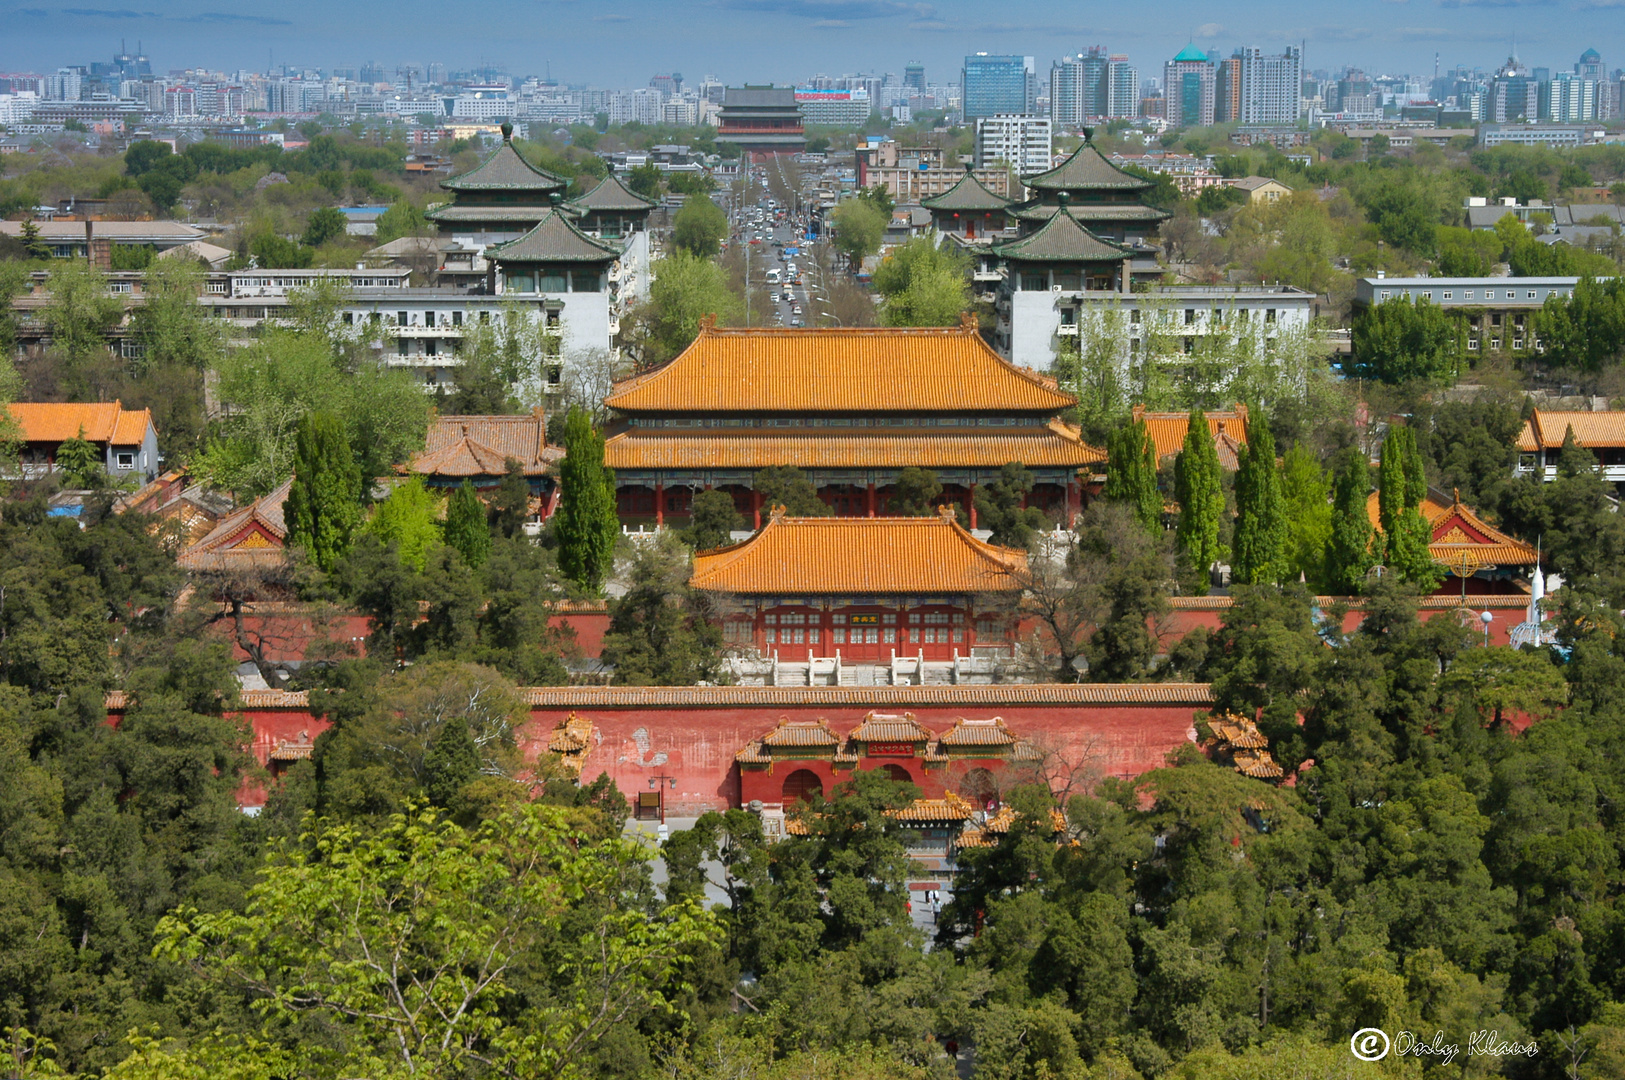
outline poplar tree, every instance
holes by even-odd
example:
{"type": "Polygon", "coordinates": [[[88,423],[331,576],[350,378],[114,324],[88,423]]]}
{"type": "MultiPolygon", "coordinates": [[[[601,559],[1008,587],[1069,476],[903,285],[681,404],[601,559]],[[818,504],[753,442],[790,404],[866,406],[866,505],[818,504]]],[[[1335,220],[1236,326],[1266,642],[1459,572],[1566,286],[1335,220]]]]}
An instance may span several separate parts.
{"type": "Polygon", "coordinates": [[[1372,529],[1367,508],[1370,491],[1369,467],[1363,454],[1350,447],[1342,453],[1337,464],[1333,492],[1333,509],[1331,530],[1326,553],[1327,574],[1331,588],[1341,595],[1352,595],[1361,591],[1366,573],[1372,564],[1371,547],[1372,529]]]}
{"type": "Polygon", "coordinates": [[[604,438],[593,426],[589,415],[579,407],[573,407],[566,417],[563,443],[566,454],[559,471],[562,501],[553,524],[559,547],[558,562],[561,572],[580,587],[595,593],[600,591],[612,567],[616,540],[619,534],[613,472],[604,466],[604,438]]]}
{"type": "Polygon", "coordinates": [[[1191,412],[1182,449],[1175,461],[1175,491],[1180,510],[1176,536],[1180,561],[1194,595],[1207,595],[1210,585],[1210,567],[1220,559],[1220,518],[1225,506],[1220,468],[1215,445],[1202,410],[1196,409],[1191,412]]]}
{"type": "Polygon", "coordinates": [[[329,573],[349,549],[352,537],[360,525],[363,479],[348,440],[343,422],[331,412],[307,413],[298,430],[295,451],[294,478],[285,506],[289,545],[303,547],[321,570],[329,573]]]}
{"type": "Polygon", "coordinates": [[[469,480],[465,480],[453,493],[449,499],[444,532],[447,544],[460,553],[467,564],[476,569],[483,566],[489,554],[491,540],[485,507],[469,480]]]}
{"type": "Polygon", "coordinates": [[[1246,446],[1242,449],[1236,480],[1237,514],[1233,545],[1233,575],[1239,583],[1259,584],[1278,581],[1284,569],[1286,526],[1274,441],[1267,422],[1258,412],[1248,423],[1246,446]]]}
{"type": "Polygon", "coordinates": [[[1150,532],[1160,532],[1163,500],[1157,489],[1157,464],[1154,446],[1142,417],[1136,418],[1132,423],[1118,428],[1108,437],[1108,456],[1107,481],[1102,493],[1104,499],[1127,503],[1139,523],[1150,532]]]}

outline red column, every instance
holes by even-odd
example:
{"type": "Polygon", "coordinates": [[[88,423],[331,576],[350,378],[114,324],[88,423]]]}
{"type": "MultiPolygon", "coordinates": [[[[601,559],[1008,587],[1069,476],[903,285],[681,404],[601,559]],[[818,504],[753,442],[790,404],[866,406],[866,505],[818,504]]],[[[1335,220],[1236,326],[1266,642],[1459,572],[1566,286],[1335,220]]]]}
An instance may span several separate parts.
{"type": "Polygon", "coordinates": [[[967,508],[969,516],[971,529],[977,529],[977,513],[975,505],[974,498],[976,487],[974,480],[969,486],[967,497],[967,508]]]}
{"type": "Polygon", "coordinates": [[[657,528],[663,526],[663,517],[665,498],[665,490],[664,485],[663,480],[657,480],[655,505],[656,511],[656,520],[657,528]]]}
{"type": "Polygon", "coordinates": [[[867,516],[873,519],[876,515],[876,485],[871,481],[867,486],[867,516]]]}
{"type": "Polygon", "coordinates": [[[761,517],[761,510],[762,500],[760,492],[753,489],[752,494],[753,529],[760,531],[762,526],[761,517]]]}

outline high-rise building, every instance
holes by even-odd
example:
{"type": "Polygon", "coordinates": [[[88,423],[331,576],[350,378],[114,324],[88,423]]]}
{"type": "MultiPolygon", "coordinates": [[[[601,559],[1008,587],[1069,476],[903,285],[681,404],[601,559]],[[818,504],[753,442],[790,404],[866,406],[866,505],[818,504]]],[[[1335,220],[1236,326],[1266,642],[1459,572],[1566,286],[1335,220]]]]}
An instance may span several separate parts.
{"type": "Polygon", "coordinates": [[[1539,118],[1539,83],[1532,77],[1532,73],[1515,57],[1509,57],[1507,64],[1497,73],[1489,89],[1485,120],[1494,123],[1505,123],[1515,120],[1534,120],[1539,118]]]}
{"type": "Polygon", "coordinates": [[[974,155],[974,167],[978,169],[990,168],[995,162],[1005,162],[1022,174],[1050,169],[1053,144],[1050,118],[1024,115],[1001,115],[977,119],[974,155]]]}
{"type": "Polygon", "coordinates": [[[1215,107],[1215,67],[1205,54],[1193,46],[1189,45],[1164,66],[1164,116],[1171,127],[1208,126],[1214,123],[1215,107]]]}
{"type": "Polygon", "coordinates": [[[1077,127],[1085,122],[1083,86],[1083,66],[1081,56],[1067,56],[1053,62],[1050,74],[1049,101],[1050,117],[1056,127],[1077,127]]]}
{"type": "Polygon", "coordinates": [[[1138,70],[1130,65],[1126,55],[1114,54],[1108,58],[1107,75],[1107,89],[1105,97],[1105,116],[1112,119],[1131,119],[1138,116],[1140,95],[1138,70]]]}
{"type": "Polygon", "coordinates": [[[1288,46],[1282,54],[1264,54],[1261,49],[1249,47],[1237,51],[1241,61],[1241,95],[1240,121],[1245,124],[1295,126],[1301,114],[1302,80],[1302,54],[1298,48],[1288,46]]]}
{"type": "Polygon", "coordinates": [[[1568,72],[1561,72],[1544,88],[1547,101],[1544,119],[1560,122],[1589,122],[1598,119],[1598,81],[1568,72]]]}
{"type": "Polygon", "coordinates": [[[1215,123],[1239,122],[1241,110],[1241,57],[1237,55],[1216,61],[1215,86],[1215,123]]]}
{"type": "Polygon", "coordinates": [[[967,121],[998,115],[1029,115],[1034,112],[1036,100],[1036,80],[1034,58],[1030,56],[977,54],[965,57],[962,73],[962,114],[967,121]]]}
{"type": "Polygon", "coordinates": [[[903,86],[923,94],[926,88],[925,73],[925,67],[919,62],[911,62],[906,66],[903,81],[903,86]]]}
{"type": "Polygon", "coordinates": [[[81,72],[72,68],[62,68],[53,74],[44,77],[44,99],[48,101],[77,101],[81,99],[83,76],[81,72]]]}
{"type": "Polygon", "coordinates": [[[1595,114],[1591,119],[1612,119],[1619,114],[1619,105],[1616,90],[1619,82],[1608,78],[1606,67],[1597,49],[1586,49],[1573,68],[1577,78],[1592,80],[1597,84],[1595,114]]]}

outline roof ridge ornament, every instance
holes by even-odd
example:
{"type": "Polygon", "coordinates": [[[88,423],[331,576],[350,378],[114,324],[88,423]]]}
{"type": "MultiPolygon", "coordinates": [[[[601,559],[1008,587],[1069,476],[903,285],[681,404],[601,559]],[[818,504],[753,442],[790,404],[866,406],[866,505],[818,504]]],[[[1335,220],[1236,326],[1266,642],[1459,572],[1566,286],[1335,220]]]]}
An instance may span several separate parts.
{"type": "Polygon", "coordinates": [[[787,511],[787,507],[781,503],[773,507],[770,512],[770,523],[779,523],[785,518],[787,511]]]}
{"type": "Polygon", "coordinates": [[[511,143],[514,128],[511,122],[504,121],[500,126],[502,137],[504,143],[511,143]]]}
{"type": "Polygon", "coordinates": [[[974,311],[965,311],[961,313],[960,324],[960,329],[964,331],[978,331],[980,326],[978,317],[974,311]]]}

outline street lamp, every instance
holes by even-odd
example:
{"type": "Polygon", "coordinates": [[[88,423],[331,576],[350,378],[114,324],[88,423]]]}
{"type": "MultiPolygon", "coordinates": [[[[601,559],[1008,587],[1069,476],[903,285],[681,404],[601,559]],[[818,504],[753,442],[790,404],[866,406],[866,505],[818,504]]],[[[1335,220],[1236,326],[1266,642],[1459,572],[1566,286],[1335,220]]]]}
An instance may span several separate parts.
{"type": "Polygon", "coordinates": [[[659,792],[659,819],[661,824],[665,824],[664,791],[661,787],[659,781],[666,781],[671,789],[675,789],[677,781],[675,777],[663,774],[657,774],[649,778],[650,789],[659,792]]]}
{"type": "Polygon", "coordinates": [[[1484,639],[1484,647],[1489,647],[1489,640],[1490,630],[1493,623],[1493,614],[1487,610],[1481,613],[1480,618],[1483,627],[1484,639]]]}

